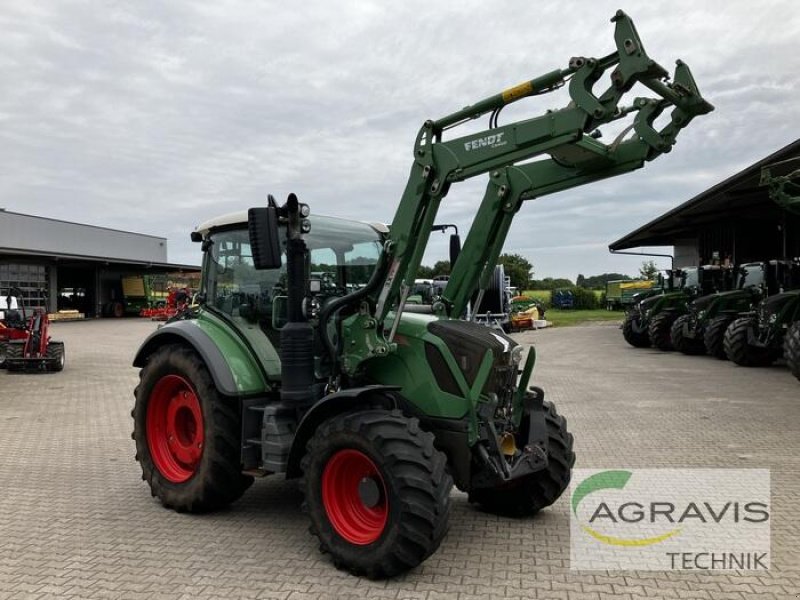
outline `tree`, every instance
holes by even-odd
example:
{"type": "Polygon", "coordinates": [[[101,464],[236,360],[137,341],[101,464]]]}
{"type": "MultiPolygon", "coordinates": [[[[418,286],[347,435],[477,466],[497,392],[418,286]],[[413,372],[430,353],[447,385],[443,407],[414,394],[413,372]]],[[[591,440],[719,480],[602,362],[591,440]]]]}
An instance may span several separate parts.
{"type": "Polygon", "coordinates": [[[521,291],[529,287],[530,276],[534,268],[529,261],[519,254],[502,254],[497,261],[504,266],[505,274],[511,279],[511,285],[521,291]]]}
{"type": "Polygon", "coordinates": [[[416,278],[421,279],[432,279],[435,274],[434,268],[422,265],[419,266],[417,273],[416,278]]]}
{"type": "Polygon", "coordinates": [[[451,266],[449,260],[441,260],[436,262],[432,268],[433,276],[445,275],[449,275],[451,271],[451,266]]]}
{"type": "Polygon", "coordinates": [[[577,277],[576,282],[576,287],[589,287],[587,286],[586,285],[586,279],[583,274],[579,274],[577,277]]]}
{"type": "Polygon", "coordinates": [[[642,265],[639,270],[641,280],[647,280],[654,279],[659,270],[652,259],[648,261],[643,261],[642,265]]]}

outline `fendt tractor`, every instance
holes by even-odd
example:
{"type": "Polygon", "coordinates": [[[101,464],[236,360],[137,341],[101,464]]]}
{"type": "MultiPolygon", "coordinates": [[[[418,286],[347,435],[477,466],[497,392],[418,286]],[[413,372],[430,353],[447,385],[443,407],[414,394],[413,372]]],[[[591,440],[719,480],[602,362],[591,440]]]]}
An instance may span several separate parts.
{"type": "Polygon", "coordinates": [[[778,292],[781,286],[783,265],[780,261],[774,260],[767,263],[761,262],[743,264],[732,270],[736,277],[736,289],[718,292],[699,297],[687,303],[687,314],[677,317],[671,328],[671,341],[675,349],[688,355],[708,354],[720,359],[727,359],[723,344],[726,329],[741,313],[749,311],[766,296],[778,292]]]}
{"type": "MultiPolygon", "coordinates": [[[[796,259],[792,261],[771,261],[773,268],[778,267],[780,286],[777,291],[730,321],[723,338],[723,349],[729,359],[741,366],[768,366],[784,355],[784,346],[790,344],[787,334],[789,329],[800,320],[800,261],[796,259]]],[[[790,350],[785,353],[788,364],[792,369],[794,353],[790,350]]]]}
{"type": "MultiPolygon", "coordinates": [[[[764,299],[755,310],[731,323],[726,332],[724,342],[725,353],[732,361],[741,366],[767,366],[783,355],[792,373],[800,380],[800,256],[791,260],[779,261],[784,268],[783,287],[780,292],[764,299]]],[[[761,174],[761,185],[766,186],[771,199],[782,208],[800,215],[800,168],[784,174],[777,173],[791,164],[800,163],[800,156],[785,161],[764,167],[761,174]]]]}
{"type": "Polygon", "coordinates": [[[663,285],[654,292],[651,290],[641,296],[636,296],[634,305],[627,311],[622,327],[623,337],[631,345],[638,348],[654,347],[665,351],[672,350],[671,329],[676,319],[687,312],[687,303],[700,296],[718,291],[725,277],[725,271],[717,266],[707,265],[703,267],[689,267],[682,269],[667,270],[663,278],[663,285]]]}
{"type": "Polygon", "coordinates": [[[277,474],[299,480],[312,531],[337,567],[374,578],[391,576],[416,566],[437,549],[447,529],[453,483],[487,512],[528,516],[555,502],[568,486],[575,456],[565,420],[530,381],[536,355],[501,332],[462,318],[476,290],[472,313],[477,315],[511,223],[524,201],[632,171],[671,149],[679,132],[696,117],[714,109],[701,95],[687,65],[679,61],[672,77],[646,54],[631,19],[621,11],[614,16],[616,51],[601,58],[572,57],[568,66],[522,83],[440,119],[425,121],[416,138],[410,177],[390,227],[315,215],[292,193],[281,206],[270,196],[267,205],[202,223],[191,235],[203,248],[203,279],[197,307],[147,337],[133,361],[141,370],[132,413],[138,462],[154,497],[177,511],[209,511],[236,501],[258,476],[277,474]],[[441,203],[453,183],[488,173],[488,187],[442,294],[427,315],[403,311],[441,203]],[[570,104],[537,117],[501,126],[497,115],[509,104],[567,85],[570,104]],[[634,114],[631,128],[607,145],[600,141],[598,127],[634,114]],[[488,130],[445,140],[445,131],[490,114],[488,130]],[[658,95],[621,105],[621,99],[637,83],[658,95]],[[608,88],[596,95],[592,88],[609,71],[608,88]],[[309,275],[333,267],[335,278],[319,279],[309,275]],[[656,130],[653,120],[672,107],[664,126],[656,130]]]}

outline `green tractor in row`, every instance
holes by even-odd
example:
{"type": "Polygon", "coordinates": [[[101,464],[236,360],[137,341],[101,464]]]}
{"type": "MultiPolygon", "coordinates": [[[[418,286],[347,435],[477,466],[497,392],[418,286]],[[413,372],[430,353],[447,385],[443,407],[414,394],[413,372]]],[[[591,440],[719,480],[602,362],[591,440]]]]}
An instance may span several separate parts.
{"type": "Polygon", "coordinates": [[[725,331],[723,345],[727,358],[741,366],[768,366],[783,356],[792,372],[800,379],[800,318],[800,260],[792,261],[776,261],[785,274],[784,281],[785,289],[764,299],[752,310],[746,312],[731,322],[725,331]]]}
{"type": "Polygon", "coordinates": [[[665,351],[673,349],[671,334],[671,328],[676,319],[687,312],[687,304],[694,299],[716,291],[724,286],[725,270],[718,266],[709,265],[701,267],[689,267],[682,269],[667,270],[663,280],[662,292],[649,294],[642,299],[637,298],[636,304],[626,313],[622,327],[623,337],[631,345],[638,348],[654,347],[665,351]]]}
{"type": "Polygon", "coordinates": [[[425,121],[416,137],[411,174],[390,227],[317,215],[292,193],[281,207],[270,195],[266,206],[208,221],[191,234],[203,251],[202,283],[196,306],[145,339],[133,362],[141,369],[133,411],[136,457],[153,496],[175,511],[211,511],[237,500],[258,476],[276,475],[299,481],[313,532],[336,566],[369,577],[388,577],[415,567],[436,551],[447,530],[453,484],[484,509],[497,514],[532,515],[556,501],[568,486],[576,456],[565,419],[530,381],[536,356],[504,333],[462,318],[470,303],[480,307],[514,217],[525,201],[630,172],[672,149],[678,133],[696,117],[714,110],[701,96],[688,67],[679,61],[673,76],[647,56],[631,19],[620,10],[614,18],[616,51],[601,58],[573,57],[568,66],[515,86],[440,119],[425,121]],[[486,192],[442,294],[424,315],[404,310],[440,206],[453,183],[488,173],[486,192]],[[522,121],[498,124],[499,112],[509,104],[558,89],[567,85],[571,99],[564,108],[522,121]],[[634,114],[632,128],[609,144],[599,141],[599,127],[634,114]],[[451,138],[454,127],[489,114],[489,130],[451,138]],[[622,97],[636,84],[658,96],[621,104],[622,97]],[[592,88],[609,73],[608,87],[596,95],[592,88]],[[671,114],[659,130],[653,123],[667,109],[671,114]],[[311,273],[334,272],[332,279],[311,277],[311,273]]]}
{"type": "Polygon", "coordinates": [[[741,313],[749,311],[765,297],[778,291],[783,270],[781,261],[770,261],[769,263],[759,262],[747,263],[731,270],[731,274],[736,276],[736,286],[733,290],[717,292],[696,298],[687,304],[687,313],[678,317],[671,327],[671,341],[675,349],[687,355],[707,354],[723,360],[727,358],[723,344],[725,333],[728,327],[741,313]]]}

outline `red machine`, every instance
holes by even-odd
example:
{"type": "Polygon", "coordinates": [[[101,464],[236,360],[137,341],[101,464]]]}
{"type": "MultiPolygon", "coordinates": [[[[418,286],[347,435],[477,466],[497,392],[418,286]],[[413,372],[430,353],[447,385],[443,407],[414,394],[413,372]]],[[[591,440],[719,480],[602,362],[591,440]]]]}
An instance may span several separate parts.
{"type": "Polygon", "coordinates": [[[24,306],[21,301],[16,302],[22,312],[21,317],[18,310],[12,308],[12,298],[21,298],[21,292],[17,289],[12,289],[6,299],[7,310],[4,315],[4,322],[0,328],[0,362],[0,366],[4,366],[11,371],[34,369],[54,372],[63,370],[65,362],[64,342],[51,340],[49,333],[50,321],[45,310],[35,309],[30,318],[26,318],[24,306]]]}

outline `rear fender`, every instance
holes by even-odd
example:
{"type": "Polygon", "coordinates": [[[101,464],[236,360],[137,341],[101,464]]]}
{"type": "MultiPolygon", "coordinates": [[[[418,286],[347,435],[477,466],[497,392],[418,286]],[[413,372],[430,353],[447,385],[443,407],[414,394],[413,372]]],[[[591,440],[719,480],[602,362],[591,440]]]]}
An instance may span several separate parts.
{"type": "Polygon", "coordinates": [[[151,334],[144,342],[134,358],[133,366],[141,368],[145,366],[149,357],[162,346],[170,344],[179,344],[193,348],[200,355],[211,375],[216,388],[224,395],[229,396],[262,393],[269,389],[259,364],[243,345],[231,343],[226,345],[224,354],[210,335],[192,320],[183,320],[166,324],[151,334]]]}
{"type": "Polygon", "coordinates": [[[399,407],[398,399],[394,393],[401,389],[397,386],[372,385],[344,390],[325,396],[307,411],[297,428],[288,459],[286,479],[298,478],[301,474],[300,462],[305,453],[307,443],[321,424],[335,415],[353,410],[360,407],[371,407],[380,406],[389,410],[399,407]]]}

